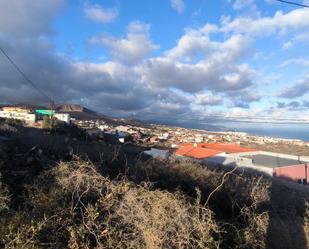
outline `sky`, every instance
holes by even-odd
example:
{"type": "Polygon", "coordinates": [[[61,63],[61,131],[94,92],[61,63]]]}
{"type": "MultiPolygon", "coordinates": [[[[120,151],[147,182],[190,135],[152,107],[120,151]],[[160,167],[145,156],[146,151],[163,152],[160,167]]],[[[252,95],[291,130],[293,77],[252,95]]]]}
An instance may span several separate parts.
{"type": "MultiPolygon", "coordinates": [[[[35,84],[41,91],[55,99],[56,103],[71,103],[80,104],[94,110],[110,116],[133,118],[170,124],[200,127],[210,123],[242,121],[242,122],[309,123],[309,9],[286,4],[273,0],[146,0],[22,0],[0,0],[0,46],[35,84]]],[[[48,98],[29,85],[16,71],[4,56],[0,53],[0,103],[39,103],[48,102],[48,98]]],[[[295,0],[295,2],[307,4],[306,0],[295,0]]]]}

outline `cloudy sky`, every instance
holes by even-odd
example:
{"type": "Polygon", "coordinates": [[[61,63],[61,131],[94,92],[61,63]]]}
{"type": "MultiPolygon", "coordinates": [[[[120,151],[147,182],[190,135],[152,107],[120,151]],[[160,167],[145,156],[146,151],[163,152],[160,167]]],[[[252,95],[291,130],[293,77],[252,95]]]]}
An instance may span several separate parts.
{"type": "MultiPolygon", "coordinates": [[[[104,0],[98,1],[84,0],[0,0],[0,45],[36,85],[59,103],[67,102],[80,104],[108,115],[154,120],[168,123],[200,125],[216,121],[303,122],[309,122],[309,9],[289,5],[273,0],[146,0],[104,0]]],[[[0,102],[5,103],[28,102],[46,102],[46,97],[30,87],[8,62],[4,56],[0,54],[0,102]]],[[[307,1],[295,0],[302,4],[307,1]]]]}

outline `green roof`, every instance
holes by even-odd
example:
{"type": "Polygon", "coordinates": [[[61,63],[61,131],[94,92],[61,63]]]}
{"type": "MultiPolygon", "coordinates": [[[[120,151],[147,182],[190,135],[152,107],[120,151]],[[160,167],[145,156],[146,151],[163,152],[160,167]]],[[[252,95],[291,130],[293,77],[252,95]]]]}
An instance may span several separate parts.
{"type": "Polygon", "coordinates": [[[52,115],[56,112],[53,110],[35,110],[35,113],[43,115],[52,115]]]}

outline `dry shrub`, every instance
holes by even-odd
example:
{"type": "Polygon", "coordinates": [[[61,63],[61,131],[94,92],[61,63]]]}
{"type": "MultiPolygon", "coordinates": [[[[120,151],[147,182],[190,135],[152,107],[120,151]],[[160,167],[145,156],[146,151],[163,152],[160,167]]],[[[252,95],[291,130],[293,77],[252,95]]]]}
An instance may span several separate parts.
{"type": "Polygon", "coordinates": [[[139,182],[145,181],[149,181],[154,183],[156,187],[169,190],[174,190],[180,188],[182,191],[191,196],[194,197],[196,193],[195,189],[198,188],[202,191],[202,199],[216,186],[220,183],[221,177],[224,173],[211,170],[199,164],[191,162],[172,161],[158,160],[154,160],[153,159],[143,162],[139,162],[131,168],[129,173],[132,180],[139,182]]]}
{"type": "Polygon", "coordinates": [[[244,223],[244,227],[240,229],[238,233],[238,237],[237,248],[266,248],[266,241],[269,218],[268,210],[265,209],[265,203],[268,203],[270,201],[269,190],[270,183],[261,177],[258,178],[252,178],[250,184],[249,182],[247,188],[251,191],[248,196],[251,201],[251,205],[246,205],[242,207],[240,213],[241,219],[244,223]]]}
{"type": "Polygon", "coordinates": [[[8,206],[10,199],[8,190],[3,184],[1,180],[1,172],[0,174],[0,213],[3,210],[8,208],[8,206]]]}
{"type": "Polygon", "coordinates": [[[8,123],[1,123],[0,126],[0,133],[4,133],[8,134],[17,132],[18,129],[12,125],[8,123]]]}
{"type": "Polygon", "coordinates": [[[270,179],[254,174],[250,174],[246,172],[234,172],[223,179],[224,174],[228,171],[211,169],[196,163],[184,162],[151,160],[146,162],[140,162],[133,168],[131,172],[133,179],[140,181],[151,181],[158,187],[162,189],[173,190],[179,189],[184,192],[193,197],[195,196],[195,188],[201,189],[201,198],[204,203],[211,194],[208,205],[216,213],[215,217],[221,225],[221,229],[226,231],[221,233],[224,246],[231,248],[265,248],[265,242],[267,233],[268,221],[268,204],[270,200],[270,196],[269,189],[271,185],[270,179]]]}
{"type": "Polygon", "coordinates": [[[137,241],[143,241],[138,245],[134,240],[129,242],[131,248],[216,248],[218,245],[214,238],[216,232],[218,232],[218,228],[213,220],[211,210],[201,207],[199,201],[193,204],[188,203],[180,193],[173,194],[163,191],[145,191],[144,186],[127,191],[116,212],[119,217],[133,228],[133,234],[137,235],[137,241]]]}
{"type": "Polygon", "coordinates": [[[196,203],[191,203],[179,192],[172,194],[165,191],[153,190],[147,183],[143,186],[133,184],[124,179],[117,181],[111,181],[98,173],[94,165],[86,162],[71,162],[69,163],[60,163],[55,169],[43,174],[34,186],[29,187],[29,198],[28,209],[23,212],[19,212],[4,221],[2,230],[6,233],[2,240],[7,248],[115,248],[217,248],[220,243],[214,238],[218,238],[218,228],[209,209],[202,207],[197,199],[196,203]]]}
{"type": "Polygon", "coordinates": [[[309,248],[309,203],[307,200],[305,203],[305,213],[304,226],[304,230],[306,238],[307,244],[307,248],[309,248]]]}

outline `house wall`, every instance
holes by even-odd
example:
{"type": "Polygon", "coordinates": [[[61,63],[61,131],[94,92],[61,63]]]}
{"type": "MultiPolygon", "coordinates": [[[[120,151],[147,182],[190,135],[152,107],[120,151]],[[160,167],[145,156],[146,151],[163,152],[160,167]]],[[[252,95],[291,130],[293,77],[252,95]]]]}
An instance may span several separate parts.
{"type": "Polygon", "coordinates": [[[64,122],[69,123],[70,121],[70,116],[69,114],[61,113],[55,113],[54,116],[55,117],[59,120],[64,122]]]}
{"type": "Polygon", "coordinates": [[[273,171],[273,176],[280,177],[278,178],[283,178],[289,180],[299,182],[299,181],[302,182],[304,178],[305,180],[306,178],[306,182],[309,183],[309,164],[301,164],[299,165],[295,165],[283,167],[274,168],[273,171]]]}
{"type": "Polygon", "coordinates": [[[35,114],[22,113],[18,112],[12,112],[0,111],[0,117],[5,118],[15,119],[22,120],[28,123],[34,123],[36,120],[35,114]]]}
{"type": "Polygon", "coordinates": [[[268,167],[261,166],[257,166],[252,163],[252,159],[236,156],[233,155],[235,154],[221,154],[216,156],[215,156],[204,159],[203,162],[208,163],[212,163],[224,166],[232,167],[236,167],[255,171],[259,171],[270,176],[274,175],[273,174],[273,169],[268,167]]]}

